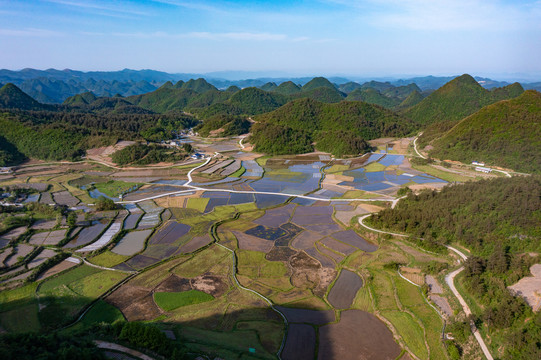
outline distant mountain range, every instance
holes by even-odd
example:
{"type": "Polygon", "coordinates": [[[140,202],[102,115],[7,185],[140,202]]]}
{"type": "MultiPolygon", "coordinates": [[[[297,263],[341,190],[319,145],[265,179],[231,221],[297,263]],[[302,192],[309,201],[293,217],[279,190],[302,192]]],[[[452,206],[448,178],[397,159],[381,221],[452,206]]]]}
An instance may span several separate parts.
{"type": "MultiPolygon", "coordinates": [[[[96,71],[86,72],[67,69],[63,70],[49,69],[45,70],[27,69],[16,71],[1,69],[0,74],[0,86],[7,83],[13,83],[39,102],[52,104],[61,103],[68,97],[85,92],[91,92],[98,96],[129,96],[147,93],[155,90],[169,81],[175,83],[192,79],[203,78],[218,89],[224,90],[232,86],[241,88],[256,87],[269,91],[274,86],[278,87],[285,82],[286,84],[276,91],[285,95],[291,95],[294,91],[293,87],[302,87],[314,79],[310,77],[288,77],[277,72],[276,77],[255,77],[262,74],[254,72],[217,72],[205,74],[179,73],[169,73],[152,70],[134,70],[126,69],[118,71],[96,71]],[[242,76],[253,77],[241,80],[233,80],[242,76]]],[[[400,87],[415,84],[421,93],[437,89],[455,77],[443,77],[428,76],[406,79],[398,79],[384,82],[372,81],[366,81],[354,82],[359,78],[330,77],[326,80],[333,84],[340,92],[347,94],[359,88],[374,88],[383,94],[388,86],[400,87]]],[[[356,94],[356,99],[366,99],[380,105],[392,107],[398,107],[405,98],[388,100],[384,98],[375,99],[377,94],[356,94]]],[[[501,87],[509,83],[480,77],[474,77],[485,88],[501,87]]],[[[541,82],[535,83],[522,83],[523,88],[541,90],[541,82]]]]}

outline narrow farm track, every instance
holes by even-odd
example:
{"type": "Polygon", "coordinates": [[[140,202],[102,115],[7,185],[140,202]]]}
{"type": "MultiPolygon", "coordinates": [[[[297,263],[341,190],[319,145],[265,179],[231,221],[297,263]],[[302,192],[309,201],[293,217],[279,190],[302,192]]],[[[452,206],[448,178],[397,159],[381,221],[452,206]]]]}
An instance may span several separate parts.
{"type": "Polygon", "coordinates": [[[230,249],[216,241],[216,245],[217,245],[225,249],[231,253],[233,261],[232,262],[232,276],[236,284],[239,288],[252,293],[263,299],[263,300],[269,304],[273,311],[277,313],[283,318],[286,329],[281,345],[276,355],[277,355],[278,359],[281,359],[281,354],[285,345],[287,334],[288,321],[284,314],[277,309],[274,305],[271,300],[265,297],[265,296],[254,290],[247,288],[240,284],[236,276],[237,270],[237,262],[236,257],[234,251],[230,249]]]}
{"type": "MultiPolygon", "coordinates": [[[[472,313],[468,305],[463,298],[456,288],[454,284],[454,280],[457,275],[464,270],[463,266],[458,269],[452,272],[446,276],[445,280],[451,290],[461,305],[466,316],[472,315],[472,313]]],[[[479,344],[485,356],[489,360],[494,360],[489,350],[480,333],[473,322],[470,323],[472,331],[475,338],[479,344]]],[[[379,230],[369,227],[363,223],[363,220],[372,215],[368,214],[359,218],[359,224],[369,230],[385,234],[389,234],[394,236],[409,237],[409,235],[399,234],[389,232],[385,231],[379,230]]],[[[457,249],[451,246],[445,246],[450,250],[458,255],[465,262],[468,258],[466,255],[457,249]]]]}
{"type": "Polygon", "coordinates": [[[125,353],[143,360],[155,360],[155,359],[147,355],[135,350],[126,347],[121,345],[104,341],[99,340],[95,340],[94,342],[98,348],[105,350],[110,350],[117,351],[123,353],[125,353]]]}
{"type": "Polygon", "coordinates": [[[417,141],[418,137],[422,135],[422,131],[417,137],[415,137],[413,144],[414,145],[414,149],[415,151],[418,155],[419,156],[424,159],[426,159],[426,157],[419,152],[417,148],[417,141]]]}

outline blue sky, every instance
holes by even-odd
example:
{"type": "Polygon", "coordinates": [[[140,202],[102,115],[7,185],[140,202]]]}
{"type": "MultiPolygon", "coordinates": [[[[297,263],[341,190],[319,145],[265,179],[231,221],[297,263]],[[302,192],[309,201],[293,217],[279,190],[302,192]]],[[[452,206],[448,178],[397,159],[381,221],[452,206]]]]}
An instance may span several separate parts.
{"type": "Polygon", "coordinates": [[[207,72],[229,70],[284,72],[293,75],[347,75],[370,76],[415,75],[450,75],[466,73],[504,78],[516,77],[541,79],[541,1],[459,0],[413,0],[223,1],[156,0],[152,1],[46,0],[8,1],[0,0],[0,68],[17,69],[28,67],[88,70],[153,69],[171,72],[207,72]]]}

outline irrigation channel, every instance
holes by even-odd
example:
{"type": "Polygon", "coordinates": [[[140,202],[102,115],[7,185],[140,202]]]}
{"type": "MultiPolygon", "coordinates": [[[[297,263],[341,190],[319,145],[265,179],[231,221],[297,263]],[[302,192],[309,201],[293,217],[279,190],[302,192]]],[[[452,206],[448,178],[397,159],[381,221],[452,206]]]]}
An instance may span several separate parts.
{"type": "MultiPolygon", "coordinates": [[[[472,315],[472,313],[468,305],[456,288],[454,281],[455,277],[464,270],[464,266],[461,267],[448,274],[445,278],[447,284],[461,305],[466,316],[472,315]]],[[[485,356],[489,360],[494,360],[490,352],[479,331],[472,320],[470,326],[473,334],[485,356]]],[[[372,228],[364,224],[364,220],[372,215],[370,213],[359,218],[359,224],[368,230],[380,233],[403,237],[410,237],[409,235],[393,233],[372,228]]],[[[464,253],[454,247],[448,245],[444,245],[450,250],[455,253],[465,262],[468,258],[464,253]]],[[[405,279],[400,273],[398,274],[405,279]]]]}

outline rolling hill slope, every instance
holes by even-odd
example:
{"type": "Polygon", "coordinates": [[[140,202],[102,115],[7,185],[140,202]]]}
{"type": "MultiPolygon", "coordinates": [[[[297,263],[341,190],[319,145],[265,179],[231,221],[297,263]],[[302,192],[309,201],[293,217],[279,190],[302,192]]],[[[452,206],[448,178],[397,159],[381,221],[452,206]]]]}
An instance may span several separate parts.
{"type": "Polygon", "coordinates": [[[458,160],[463,162],[482,161],[487,163],[513,169],[517,171],[531,173],[541,173],[541,101],[541,93],[532,90],[528,90],[518,97],[510,100],[501,101],[485,107],[479,111],[461,121],[432,143],[434,148],[429,154],[435,158],[458,160]]]}

